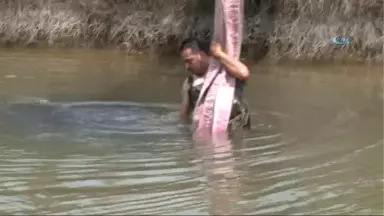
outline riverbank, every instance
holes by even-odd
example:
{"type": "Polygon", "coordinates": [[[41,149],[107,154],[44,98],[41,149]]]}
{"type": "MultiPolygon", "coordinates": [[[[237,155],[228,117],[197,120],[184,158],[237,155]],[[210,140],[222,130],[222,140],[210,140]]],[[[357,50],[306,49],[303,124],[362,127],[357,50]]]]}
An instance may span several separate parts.
{"type": "MultiPolygon", "coordinates": [[[[188,35],[193,34],[203,38],[209,38],[212,20],[213,2],[177,0],[170,2],[143,0],[126,1],[120,0],[111,1],[101,0],[8,0],[0,3],[0,45],[4,47],[40,47],[59,48],[78,47],[112,49],[118,49],[131,54],[144,53],[154,55],[176,55],[177,45],[180,40],[188,35]]],[[[246,1],[246,13],[243,56],[251,61],[263,59],[269,61],[311,60],[332,62],[336,61],[382,63],[383,59],[383,2],[379,0],[321,1],[281,0],[246,1]],[[345,47],[335,46],[330,43],[331,39],[339,35],[348,35],[354,38],[353,44],[345,47]]]]}

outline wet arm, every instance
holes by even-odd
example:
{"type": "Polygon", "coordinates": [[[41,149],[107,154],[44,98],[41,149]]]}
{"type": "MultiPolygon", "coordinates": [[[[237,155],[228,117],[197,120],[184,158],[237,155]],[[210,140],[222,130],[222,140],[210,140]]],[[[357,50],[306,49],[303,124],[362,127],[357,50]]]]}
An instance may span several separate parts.
{"type": "Polygon", "coordinates": [[[214,56],[225,66],[225,67],[228,73],[229,73],[234,77],[240,80],[244,80],[248,79],[249,75],[249,71],[247,66],[240,61],[228,55],[224,52],[221,52],[214,56]]]}
{"type": "Polygon", "coordinates": [[[179,117],[180,115],[180,120],[184,123],[188,121],[188,112],[189,104],[188,93],[187,82],[186,80],[183,84],[181,91],[181,99],[180,110],[179,117]]]}

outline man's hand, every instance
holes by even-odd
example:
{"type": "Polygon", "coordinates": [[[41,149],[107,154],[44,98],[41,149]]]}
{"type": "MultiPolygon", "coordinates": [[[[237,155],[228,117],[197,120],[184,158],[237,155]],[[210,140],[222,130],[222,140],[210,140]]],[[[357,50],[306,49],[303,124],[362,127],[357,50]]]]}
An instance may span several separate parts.
{"type": "Polygon", "coordinates": [[[249,75],[249,71],[247,67],[241,62],[238,60],[227,55],[221,44],[213,41],[212,43],[211,41],[210,49],[212,56],[219,60],[225,67],[227,70],[227,72],[237,79],[244,80],[248,79],[249,75]]]}
{"type": "Polygon", "coordinates": [[[225,54],[225,51],[223,49],[221,44],[214,41],[213,41],[210,46],[210,50],[212,55],[217,58],[218,58],[224,54],[225,54]]]}

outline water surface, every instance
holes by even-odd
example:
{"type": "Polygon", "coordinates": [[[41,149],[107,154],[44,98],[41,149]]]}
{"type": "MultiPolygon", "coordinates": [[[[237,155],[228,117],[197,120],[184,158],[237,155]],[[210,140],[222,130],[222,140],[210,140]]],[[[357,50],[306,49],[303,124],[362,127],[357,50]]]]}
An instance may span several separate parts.
{"type": "Polygon", "coordinates": [[[178,121],[179,88],[186,73],[178,59],[169,59],[160,64],[141,57],[130,57],[118,52],[102,51],[4,51],[0,52],[0,189],[0,213],[7,214],[250,214],[383,214],[383,120],[382,67],[326,65],[308,66],[276,66],[254,65],[246,93],[252,114],[252,130],[245,136],[243,144],[234,144],[228,159],[219,161],[213,157],[212,148],[192,144],[188,132],[178,121]],[[220,174],[219,169],[225,170],[225,175],[220,174]]]}

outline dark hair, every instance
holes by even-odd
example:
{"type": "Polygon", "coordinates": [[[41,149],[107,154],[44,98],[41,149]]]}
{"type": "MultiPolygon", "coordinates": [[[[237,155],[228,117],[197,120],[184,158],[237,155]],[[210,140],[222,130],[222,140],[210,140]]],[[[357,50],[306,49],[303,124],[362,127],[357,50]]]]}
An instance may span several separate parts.
{"type": "Polygon", "coordinates": [[[190,48],[194,50],[200,50],[209,55],[210,53],[209,45],[210,45],[209,41],[200,40],[200,39],[192,37],[191,37],[183,40],[180,44],[179,48],[179,52],[183,52],[181,51],[186,48],[190,48]]]}

